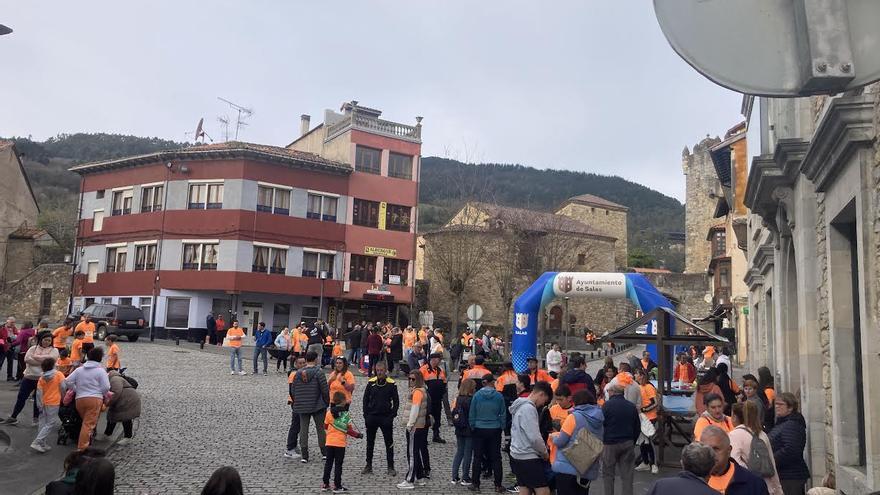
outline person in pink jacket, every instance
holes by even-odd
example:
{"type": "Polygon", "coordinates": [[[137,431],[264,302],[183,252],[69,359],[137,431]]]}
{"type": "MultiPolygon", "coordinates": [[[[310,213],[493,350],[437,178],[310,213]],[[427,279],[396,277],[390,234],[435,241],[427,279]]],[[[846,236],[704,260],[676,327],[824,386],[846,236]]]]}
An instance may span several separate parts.
{"type": "Polygon", "coordinates": [[[760,417],[755,402],[747,401],[733,405],[731,418],[735,428],[729,434],[731,446],[731,458],[742,466],[747,467],[749,460],[753,435],[757,432],[758,438],[766,444],[767,452],[771,453],[770,458],[773,465],[774,476],[763,478],[766,484],[770,495],[784,495],[772,455],[773,451],[768,437],[762,430],[760,417]]]}

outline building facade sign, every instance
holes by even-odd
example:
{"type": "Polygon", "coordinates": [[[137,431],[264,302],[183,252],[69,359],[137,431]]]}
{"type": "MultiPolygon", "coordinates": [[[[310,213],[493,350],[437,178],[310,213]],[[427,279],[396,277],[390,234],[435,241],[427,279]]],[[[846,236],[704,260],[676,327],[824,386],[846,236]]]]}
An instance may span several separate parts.
{"type": "Polygon", "coordinates": [[[367,255],[388,257],[395,258],[397,255],[397,250],[390,248],[383,248],[379,247],[365,246],[364,249],[364,254],[367,255]]]}
{"type": "Polygon", "coordinates": [[[622,298],[626,296],[626,281],[623,273],[591,273],[561,272],[556,276],[553,286],[554,294],[559,297],[588,295],[595,297],[622,298]]]}

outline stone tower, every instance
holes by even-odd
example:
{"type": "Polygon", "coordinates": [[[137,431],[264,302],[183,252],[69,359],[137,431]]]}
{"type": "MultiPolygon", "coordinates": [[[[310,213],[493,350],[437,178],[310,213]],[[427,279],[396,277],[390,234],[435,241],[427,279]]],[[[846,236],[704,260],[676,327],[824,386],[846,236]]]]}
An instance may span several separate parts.
{"type": "Polygon", "coordinates": [[[686,178],[685,231],[686,235],[685,248],[685,273],[706,273],[710,259],[710,244],[706,236],[715,221],[713,217],[718,197],[723,193],[709,152],[710,148],[720,142],[719,138],[712,138],[708,136],[695,145],[691,153],[686,146],[682,154],[682,169],[686,178]]]}

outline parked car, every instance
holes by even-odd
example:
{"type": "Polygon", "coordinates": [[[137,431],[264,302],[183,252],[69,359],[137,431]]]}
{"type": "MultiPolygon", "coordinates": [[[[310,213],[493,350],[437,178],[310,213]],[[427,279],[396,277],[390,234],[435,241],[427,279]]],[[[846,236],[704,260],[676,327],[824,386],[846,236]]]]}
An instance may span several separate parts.
{"type": "Polygon", "coordinates": [[[102,342],[107,335],[114,334],[127,337],[128,341],[135,342],[147,329],[147,322],[142,310],[136,307],[128,305],[106,304],[93,304],[78,313],[70,316],[74,321],[78,321],[82,315],[90,315],[96,326],[95,339],[102,342]]]}

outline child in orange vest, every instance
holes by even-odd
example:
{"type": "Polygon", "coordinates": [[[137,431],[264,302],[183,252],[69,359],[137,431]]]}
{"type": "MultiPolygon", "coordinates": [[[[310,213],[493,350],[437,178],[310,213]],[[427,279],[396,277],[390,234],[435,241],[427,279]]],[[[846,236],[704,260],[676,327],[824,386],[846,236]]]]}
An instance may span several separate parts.
{"type": "Polygon", "coordinates": [[[105,337],[105,345],[107,349],[107,356],[106,369],[109,371],[114,370],[118,371],[121,367],[119,356],[119,348],[117,344],[117,335],[112,334],[105,337]]]}
{"type": "Polygon", "coordinates": [[[58,413],[63,393],[65,375],[55,369],[56,360],[50,357],[43,360],[40,365],[43,372],[37,383],[37,402],[41,411],[38,422],[39,428],[37,435],[30,447],[40,453],[44,453],[51,449],[46,441],[50,434],[58,428],[61,423],[58,413]]]}

